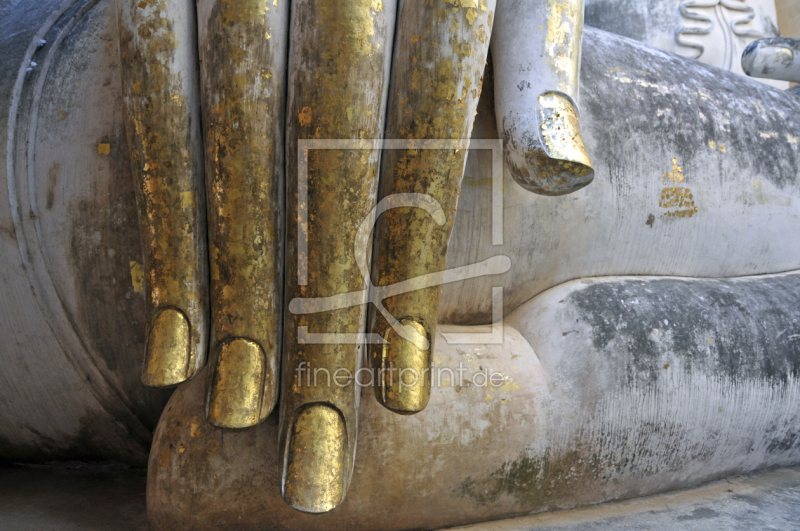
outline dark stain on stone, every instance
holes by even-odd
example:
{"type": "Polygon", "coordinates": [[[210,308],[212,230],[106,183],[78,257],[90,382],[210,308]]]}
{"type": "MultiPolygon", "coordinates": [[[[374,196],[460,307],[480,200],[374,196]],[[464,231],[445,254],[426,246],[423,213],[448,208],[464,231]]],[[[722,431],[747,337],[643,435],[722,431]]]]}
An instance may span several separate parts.
{"type": "MultiPolygon", "coordinates": [[[[767,449],[769,453],[777,453],[789,451],[797,446],[798,441],[800,438],[798,431],[791,431],[781,438],[777,439],[770,437],[772,440],[767,449]]],[[[768,435],[784,430],[782,426],[774,426],[768,431],[768,435]]]]}
{"type": "Polygon", "coordinates": [[[655,218],[653,214],[649,214],[647,220],[645,224],[652,228],[655,220],[655,218]]]}
{"type": "MultiPolygon", "coordinates": [[[[585,6],[585,25],[599,28],[603,28],[607,31],[643,42],[647,37],[648,21],[638,10],[627,8],[625,18],[619,16],[618,0],[597,0],[585,6]]],[[[652,9],[653,14],[659,10],[652,9]]]]}
{"type": "Polygon", "coordinates": [[[153,430],[171,391],[144,387],[140,379],[145,347],[145,294],[135,292],[132,285],[131,262],[142,263],[142,250],[133,180],[130,168],[128,147],[123,124],[119,122],[106,141],[118,147],[109,156],[109,176],[99,176],[93,186],[93,196],[79,201],[68,210],[72,213],[69,258],[76,284],[78,310],[75,320],[88,351],[96,360],[108,379],[116,382],[133,405],[134,413],[148,429],[153,430]]]}
{"type": "Polygon", "coordinates": [[[16,241],[16,234],[15,230],[13,226],[0,226],[0,234],[7,236],[11,241],[16,241]]]}
{"type": "Polygon", "coordinates": [[[49,210],[53,207],[55,199],[55,191],[57,187],[59,174],[61,166],[60,162],[54,162],[48,171],[46,201],[46,209],[49,210]]]}
{"type": "Polygon", "coordinates": [[[131,465],[143,467],[147,462],[147,450],[125,434],[120,428],[118,420],[109,417],[106,411],[100,413],[88,414],[80,419],[78,429],[75,433],[61,434],[57,437],[49,436],[26,424],[26,418],[16,419],[20,433],[25,434],[24,438],[31,442],[25,443],[0,439],[0,454],[4,459],[19,462],[35,462],[39,463],[62,460],[94,461],[117,460],[131,465]]]}
{"type": "Polygon", "coordinates": [[[737,494],[737,495],[732,496],[732,499],[744,502],[752,506],[759,508],[764,508],[767,504],[764,503],[764,501],[754,496],[750,495],[737,494]]]}
{"type": "Polygon", "coordinates": [[[507,463],[488,476],[477,479],[468,476],[456,490],[457,495],[469,497],[481,504],[490,504],[495,502],[502,496],[513,496],[521,507],[539,506],[543,508],[548,505],[571,497],[576,488],[591,490],[587,485],[594,481],[601,469],[599,456],[587,456],[577,449],[554,458],[547,454],[543,458],[522,456],[516,460],[507,463]],[[593,481],[587,481],[587,476],[591,476],[593,481]]]}
{"type": "Polygon", "coordinates": [[[719,513],[711,509],[702,507],[704,508],[696,508],[691,514],[687,515],[678,516],[677,519],[679,521],[684,521],[706,519],[715,518],[721,515],[719,513]]]}
{"type": "Polygon", "coordinates": [[[591,325],[593,348],[610,353],[605,359],[608,364],[624,364],[629,381],[656,381],[663,362],[663,353],[667,350],[682,359],[684,370],[700,369],[735,379],[752,378],[785,382],[788,376],[800,372],[800,349],[788,338],[800,332],[800,275],[786,275],[748,280],[702,280],[656,279],[645,282],[634,280],[592,284],[570,294],[566,302],[575,307],[582,321],[591,325]]]}

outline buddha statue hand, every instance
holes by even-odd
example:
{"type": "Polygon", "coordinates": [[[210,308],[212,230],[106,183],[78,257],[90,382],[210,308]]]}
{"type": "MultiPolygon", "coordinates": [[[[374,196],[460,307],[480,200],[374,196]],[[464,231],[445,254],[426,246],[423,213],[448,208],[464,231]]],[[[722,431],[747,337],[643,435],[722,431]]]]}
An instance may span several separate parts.
{"type": "Polygon", "coordinates": [[[430,368],[444,268],[494,21],[503,29],[491,42],[498,85],[497,113],[506,142],[505,158],[516,180],[533,192],[551,195],[568,193],[587,185],[594,176],[578,125],[577,94],[583,0],[537,0],[529,3],[489,0],[445,0],[424,3],[405,0],[250,0],[198,0],[196,8],[192,0],[117,0],[126,117],[144,244],[148,334],[143,379],[148,386],[171,387],[194,377],[209,358],[205,418],[219,429],[244,429],[260,423],[280,401],[281,492],[289,505],[304,512],[328,512],[343,501],[350,480],[356,446],[359,387],[367,377],[374,384],[378,400],[390,410],[409,415],[425,408],[431,393],[430,368]],[[363,360],[368,358],[372,376],[360,377],[363,360]],[[384,289],[401,283],[411,289],[395,292],[384,289]],[[523,72],[518,89],[509,80],[519,72],[523,72]],[[382,137],[402,143],[382,148],[382,137]],[[387,293],[384,302],[370,294],[387,293]]]}

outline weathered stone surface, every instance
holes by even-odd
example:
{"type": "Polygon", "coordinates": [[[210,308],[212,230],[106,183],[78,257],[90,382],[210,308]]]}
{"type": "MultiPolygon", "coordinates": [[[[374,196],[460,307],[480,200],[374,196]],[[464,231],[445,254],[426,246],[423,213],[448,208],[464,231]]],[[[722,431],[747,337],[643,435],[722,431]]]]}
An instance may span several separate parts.
{"type": "MultiPolygon", "coordinates": [[[[503,178],[503,245],[492,245],[492,207],[491,153],[487,150],[470,153],[446,267],[464,266],[497,255],[507,255],[513,263],[508,273],[445,285],[438,320],[454,324],[482,324],[491,321],[491,286],[504,286],[505,314],[552,286],[581,277],[613,275],[675,275],[710,278],[773,273],[800,268],[800,238],[792,237],[800,223],[800,98],[752,80],[591,28],[585,30],[581,78],[581,127],[595,170],[595,180],[585,188],[564,197],[544,197],[526,192],[506,171],[503,178]]],[[[480,107],[472,138],[498,138],[488,90],[480,107]]]]}
{"type": "Polygon", "coordinates": [[[80,0],[67,2],[8,2],[0,8],[0,103],[0,181],[0,294],[0,456],[10,459],[104,458],[146,464],[151,435],[170,392],[143,388],[140,380],[145,328],[141,274],[142,253],[127,144],[122,119],[121,83],[113,1],[80,0]]]}
{"type": "MultiPolygon", "coordinates": [[[[743,75],[740,59],[745,47],[756,39],[780,36],[779,25],[784,23],[786,7],[780,5],[794,0],[738,0],[734,2],[723,0],[702,1],[686,0],[586,0],[585,17],[587,25],[637,40],[660,49],[694,59],[709,65],[743,75]]],[[[783,89],[787,88],[787,83],[778,81],[762,80],[767,84],[783,89]]]]}
{"type": "MultiPolygon", "coordinates": [[[[41,3],[11,2],[0,7],[2,23],[0,61],[0,129],[0,221],[0,357],[0,455],[13,459],[41,459],[95,456],[144,463],[152,430],[169,393],[145,389],[139,382],[144,340],[144,296],[140,286],[141,247],[121,118],[120,82],[113,9],[108,0],[64,4],[64,18],[40,35],[49,43],[37,49],[40,28],[61,4],[55,0],[41,3]],[[29,146],[32,101],[38,82],[45,73],[33,141],[29,146]],[[55,47],[59,31],[66,28],[65,40],[55,47]],[[46,73],[46,58],[55,50],[46,73]]],[[[539,197],[520,189],[507,174],[504,179],[504,246],[491,246],[491,188],[488,151],[470,153],[448,259],[448,267],[468,264],[502,253],[513,260],[510,273],[444,286],[440,322],[487,323],[491,315],[491,286],[503,284],[506,314],[554,285],[585,276],[635,274],[719,277],[780,272],[800,268],[800,240],[794,236],[799,223],[800,99],[762,85],[588,27],[584,47],[581,120],[597,173],[591,187],[563,198],[539,197]],[[660,207],[663,188],[689,188],[698,213],[684,217],[663,215],[688,208],[660,207]],[[680,183],[664,182],[676,158],[685,179],[680,183]]],[[[488,76],[473,137],[497,138],[488,76]]]]}
{"type": "MultiPolygon", "coordinates": [[[[465,367],[463,386],[442,380],[424,411],[412,417],[396,416],[376,404],[365,392],[354,475],[345,503],[332,512],[311,517],[291,510],[279,496],[276,419],[242,433],[214,430],[202,420],[202,383],[196,381],[174,393],[156,433],[147,483],[150,529],[360,529],[393,530],[441,527],[663,492],[738,473],[799,461],[800,383],[797,374],[800,367],[800,273],[767,277],[721,280],[627,277],[578,280],[549,290],[505,318],[504,345],[450,345],[441,337],[436,341],[435,367],[465,367]],[[498,386],[480,387],[482,370],[504,375],[498,386]]],[[[442,326],[441,332],[486,332],[489,328],[442,326]]]]}

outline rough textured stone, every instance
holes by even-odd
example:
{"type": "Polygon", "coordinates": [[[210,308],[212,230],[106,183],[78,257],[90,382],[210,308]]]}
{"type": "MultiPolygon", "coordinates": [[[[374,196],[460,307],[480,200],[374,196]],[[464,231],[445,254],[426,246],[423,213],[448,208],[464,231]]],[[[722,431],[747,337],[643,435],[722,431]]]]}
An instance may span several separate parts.
{"type": "MultiPolygon", "coordinates": [[[[272,529],[304,529],[310,527],[392,530],[442,527],[664,492],[739,473],[798,462],[800,458],[800,381],[796,372],[800,364],[800,273],[729,280],[626,277],[578,280],[548,290],[505,318],[503,345],[450,345],[443,337],[437,338],[434,368],[464,366],[464,381],[445,380],[434,386],[428,408],[413,417],[397,416],[376,404],[367,388],[362,404],[358,451],[351,486],[343,504],[328,514],[309,516],[290,509],[280,497],[275,417],[252,430],[237,433],[214,430],[202,419],[202,382],[195,381],[173,394],[155,436],[148,477],[148,510],[151,529],[260,529],[267,523],[272,529]],[[496,386],[480,387],[482,371],[503,374],[496,386]]],[[[442,326],[440,332],[487,332],[489,327],[442,326]]]]}

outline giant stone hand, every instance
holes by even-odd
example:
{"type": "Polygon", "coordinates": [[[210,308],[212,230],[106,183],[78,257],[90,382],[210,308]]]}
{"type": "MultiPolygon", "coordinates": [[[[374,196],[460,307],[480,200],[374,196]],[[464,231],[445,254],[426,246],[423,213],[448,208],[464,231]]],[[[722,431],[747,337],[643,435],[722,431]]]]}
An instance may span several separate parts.
{"type": "Polygon", "coordinates": [[[517,181],[532,192],[556,196],[586,187],[594,175],[580,132],[576,107],[583,6],[582,0],[509,2],[496,6],[494,0],[452,0],[424,3],[389,0],[310,1],[202,0],[197,4],[197,20],[190,0],[117,0],[127,122],[145,249],[148,337],[143,380],[148,386],[171,387],[194,377],[209,359],[206,420],[220,429],[244,429],[262,422],[277,404],[280,388],[282,495],[291,506],[307,512],[326,512],[344,499],[356,451],[358,388],[355,378],[367,353],[379,402],[393,411],[409,415],[424,409],[430,397],[432,356],[447,251],[491,39],[499,87],[497,103],[506,139],[506,159],[517,181]],[[383,301],[367,299],[373,282],[375,287],[411,286],[383,301]],[[515,35],[536,23],[542,28],[517,51],[515,35]],[[410,142],[381,152],[381,138],[410,142]],[[527,58],[527,74],[516,80],[520,54],[527,58]],[[368,242],[376,220],[374,253],[368,242]],[[353,300],[344,305],[335,301],[348,293],[353,300]],[[517,81],[534,90],[514,90],[517,81]]]}

